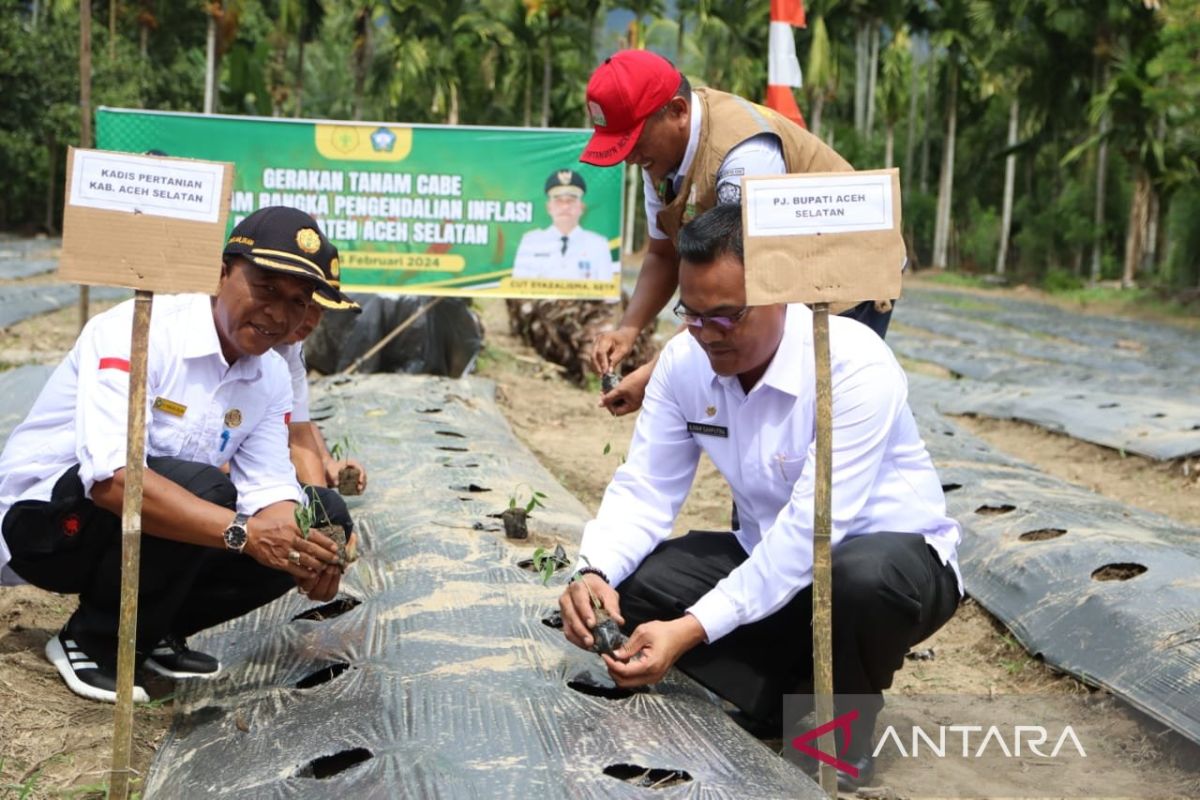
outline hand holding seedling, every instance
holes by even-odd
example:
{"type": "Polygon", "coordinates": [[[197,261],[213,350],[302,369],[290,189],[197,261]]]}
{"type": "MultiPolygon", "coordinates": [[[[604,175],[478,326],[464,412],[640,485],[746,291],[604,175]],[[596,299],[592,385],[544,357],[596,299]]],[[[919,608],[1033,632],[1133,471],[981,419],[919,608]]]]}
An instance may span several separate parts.
{"type": "Polygon", "coordinates": [[[610,675],[620,688],[632,688],[654,684],[660,681],[680,657],[705,639],[705,631],[697,619],[689,613],[673,621],[651,621],[638,626],[627,642],[610,655],[602,655],[610,675]]]}
{"type": "Polygon", "coordinates": [[[632,351],[639,333],[639,328],[630,326],[604,332],[595,337],[591,357],[591,361],[596,373],[601,375],[614,369],[618,363],[632,351]]]}
{"type": "Polygon", "coordinates": [[[563,623],[563,631],[568,640],[582,649],[591,650],[595,640],[591,632],[597,623],[596,609],[601,608],[619,625],[625,623],[620,611],[618,593],[597,575],[588,573],[570,582],[560,597],[559,602],[563,623]]]}
{"type": "Polygon", "coordinates": [[[337,489],[340,485],[340,475],[346,468],[352,468],[358,471],[356,483],[357,494],[363,494],[367,486],[367,472],[361,462],[353,458],[347,458],[339,460],[329,459],[323,463],[325,474],[326,486],[337,489]]]}
{"type": "Polygon", "coordinates": [[[294,519],[260,513],[247,522],[247,541],[243,552],[265,566],[286,572],[298,579],[309,579],[337,559],[336,547],[333,542],[323,535],[314,531],[305,538],[294,519]],[[295,550],[300,557],[289,559],[289,554],[295,550]]]}
{"type": "Polygon", "coordinates": [[[614,416],[620,416],[630,413],[639,409],[643,402],[646,386],[653,368],[653,361],[638,368],[620,380],[616,387],[602,394],[599,401],[599,406],[605,408],[614,416]]]}
{"type": "Polygon", "coordinates": [[[349,456],[354,444],[348,436],[343,436],[335,442],[325,455],[323,462],[327,487],[336,489],[344,496],[360,495],[365,490],[367,481],[365,469],[359,461],[349,456]]]}
{"type": "Polygon", "coordinates": [[[324,567],[321,571],[314,573],[305,578],[297,578],[296,583],[301,593],[307,595],[313,600],[322,601],[332,600],[336,595],[339,589],[342,572],[340,568],[331,565],[324,567]]]}

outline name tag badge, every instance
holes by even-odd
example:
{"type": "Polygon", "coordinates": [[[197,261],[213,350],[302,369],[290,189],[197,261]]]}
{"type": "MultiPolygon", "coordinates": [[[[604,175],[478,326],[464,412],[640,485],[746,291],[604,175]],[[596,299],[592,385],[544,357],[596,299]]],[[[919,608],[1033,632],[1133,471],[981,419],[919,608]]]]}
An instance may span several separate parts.
{"type": "Polygon", "coordinates": [[[153,403],[153,408],[155,409],[177,417],[182,417],[186,414],[187,407],[180,403],[173,401],[161,396],[157,396],[153,403]]]}
{"type": "Polygon", "coordinates": [[[687,429],[690,433],[702,435],[706,435],[724,438],[728,438],[728,431],[727,427],[688,421],[687,424],[687,429]]]}

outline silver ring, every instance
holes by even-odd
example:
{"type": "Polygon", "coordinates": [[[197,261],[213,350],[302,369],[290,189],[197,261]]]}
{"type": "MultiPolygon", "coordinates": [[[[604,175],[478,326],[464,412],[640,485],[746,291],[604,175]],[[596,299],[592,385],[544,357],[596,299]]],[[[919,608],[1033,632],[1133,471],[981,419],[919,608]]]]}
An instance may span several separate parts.
{"type": "Polygon", "coordinates": [[[296,550],[291,550],[287,555],[288,561],[295,565],[299,566],[300,564],[301,553],[296,550]]]}

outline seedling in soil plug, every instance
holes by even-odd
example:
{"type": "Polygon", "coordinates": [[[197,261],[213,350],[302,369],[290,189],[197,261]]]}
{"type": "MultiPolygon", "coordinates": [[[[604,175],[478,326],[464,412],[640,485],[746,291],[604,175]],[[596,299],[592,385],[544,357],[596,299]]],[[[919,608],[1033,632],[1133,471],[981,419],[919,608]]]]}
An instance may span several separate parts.
{"type": "Polygon", "coordinates": [[[522,540],[528,538],[527,520],[535,507],[546,507],[542,501],[546,498],[545,494],[533,489],[526,484],[518,484],[510,495],[508,508],[500,516],[504,524],[507,538],[522,540]],[[527,502],[521,503],[522,487],[529,489],[529,498],[527,502]]]}
{"type": "MultiPolygon", "coordinates": [[[[621,633],[615,621],[612,619],[581,574],[576,572],[568,582],[580,582],[587,590],[597,622],[591,629],[593,640],[592,650],[597,653],[610,655],[627,641],[626,637],[621,633]]],[[[560,544],[552,554],[543,548],[535,549],[533,556],[533,564],[536,572],[542,575],[542,583],[546,586],[560,562],[560,553],[562,559],[567,558],[560,544]]],[[[585,555],[578,556],[585,566],[589,563],[585,555]]]]}
{"type": "Polygon", "coordinates": [[[562,567],[569,566],[571,562],[561,544],[557,544],[553,552],[540,547],[533,552],[531,560],[533,571],[540,575],[544,586],[548,585],[556,570],[562,567]]]}
{"type": "Polygon", "coordinates": [[[607,394],[615,389],[619,383],[621,379],[620,375],[614,372],[606,372],[601,378],[601,385],[603,393],[607,394]]]}
{"type": "MultiPolygon", "coordinates": [[[[351,465],[345,465],[338,471],[338,492],[344,496],[354,496],[359,495],[358,484],[361,474],[360,470],[356,467],[351,465]]],[[[334,461],[340,461],[349,458],[352,445],[349,436],[343,436],[333,444],[330,454],[334,461]]]]}
{"type": "Polygon", "coordinates": [[[305,492],[309,504],[298,504],[294,512],[295,520],[303,538],[307,540],[313,530],[323,534],[336,544],[338,557],[334,563],[344,572],[347,566],[357,560],[357,544],[347,544],[348,537],[344,528],[339,524],[333,522],[329,519],[317,492],[309,490],[305,492]],[[326,525],[318,527],[316,522],[325,519],[326,525]]]}

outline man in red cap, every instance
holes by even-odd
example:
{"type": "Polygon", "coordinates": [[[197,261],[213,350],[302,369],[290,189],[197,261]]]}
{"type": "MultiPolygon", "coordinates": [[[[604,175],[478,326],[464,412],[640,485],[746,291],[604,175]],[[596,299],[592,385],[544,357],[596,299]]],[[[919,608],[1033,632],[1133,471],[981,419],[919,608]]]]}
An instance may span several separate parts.
{"type": "MultiPolygon", "coordinates": [[[[677,287],[678,256],[674,240],[683,224],[717,204],[740,202],[742,175],[845,171],[853,168],[822,140],[772,110],[734,95],[707,88],[692,90],[688,81],[667,59],[642,49],[617,52],[597,68],[587,85],[587,105],[595,131],[579,160],[598,166],[613,166],[623,162],[642,167],[645,189],[644,203],[650,240],[633,296],[618,329],[597,336],[592,355],[593,367],[601,374],[608,372],[630,352],[639,331],[661,311],[677,287]]],[[[652,364],[635,371],[600,400],[616,416],[639,409],[652,364]]],[[[884,336],[891,310],[880,312],[868,301],[847,312],[884,336]]]]}

